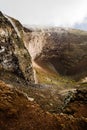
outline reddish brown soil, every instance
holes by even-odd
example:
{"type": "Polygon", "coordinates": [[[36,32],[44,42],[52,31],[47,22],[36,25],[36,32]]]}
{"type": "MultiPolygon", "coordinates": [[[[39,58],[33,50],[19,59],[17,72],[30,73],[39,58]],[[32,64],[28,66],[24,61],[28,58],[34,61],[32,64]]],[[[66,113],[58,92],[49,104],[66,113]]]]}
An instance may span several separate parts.
{"type": "Polygon", "coordinates": [[[0,130],[71,130],[86,130],[87,126],[87,119],[86,121],[87,116],[87,112],[85,112],[87,107],[87,106],[84,105],[79,107],[81,107],[81,109],[78,109],[78,104],[72,105],[80,112],[77,112],[76,117],[74,116],[61,113],[62,114],[52,114],[48,112],[43,111],[40,107],[39,105],[34,102],[29,101],[25,95],[24,97],[24,94],[18,90],[17,90],[1,81],[0,82],[0,130]],[[78,116],[79,114],[79,118],[78,116]]]}

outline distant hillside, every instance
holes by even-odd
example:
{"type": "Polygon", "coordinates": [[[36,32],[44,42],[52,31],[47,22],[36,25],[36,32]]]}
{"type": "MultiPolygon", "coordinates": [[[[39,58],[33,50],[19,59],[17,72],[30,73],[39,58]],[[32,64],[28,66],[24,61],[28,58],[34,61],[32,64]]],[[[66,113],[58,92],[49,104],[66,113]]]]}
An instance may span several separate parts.
{"type": "MultiPolygon", "coordinates": [[[[31,28],[32,32],[30,34],[29,32],[29,36],[26,43],[27,43],[26,47],[27,47],[29,51],[33,61],[37,63],[38,65],[43,67],[44,66],[50,66],[47,68],[55,70],[58,73],[64,75],[71,76],[77,79],[80,79],[85,77],[86,76],[87,76],[87,39],[87,32],[85,31],[78,30],[69,28],[53,27],[43,28],[45,27],[40,28],[36,27],[38,28],[31,28]]],[[[27,32],[27,34],[28,37],[28,33],[27,32]]]]}

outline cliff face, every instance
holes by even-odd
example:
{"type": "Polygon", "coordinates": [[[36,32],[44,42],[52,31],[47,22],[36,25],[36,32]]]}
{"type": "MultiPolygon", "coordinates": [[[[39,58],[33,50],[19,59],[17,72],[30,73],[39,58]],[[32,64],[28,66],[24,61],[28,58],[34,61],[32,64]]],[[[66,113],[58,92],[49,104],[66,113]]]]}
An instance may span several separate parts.
{"type": "Polygon", "coordinates": [[[57,72],[63,75],[76,76],[79,78],[84,76],[87,75],[87,39],[87,32],[73,29],[59,28],[55,27],[57,28],[40,29],[32,30],[31,34],[31,38],[29,40],[28,38],[29,42],[27,45],[27,47],[30,53],[33,60],[37,63],[41,65],[43,63],[49,63],[54,67],[57,72]]]}
{"type": "MultiPolygon", "coordinates": [[[[23,36],[23,28],[21,24],[17,21],[16,20],[9,17],[5,15],[3,15],[0,11],[0,79],[3,75],[3,79],[5,74],[6,75],[6,73],[8,73],[12,75],[12,74],[21,77],[19,78],[23,78],[27,83],[32,82],[34,81],[33,76],[32,66],[31,62],[31,58],[28,51],[27,50],[24,45],[23,36]]],[[[7,78],[9,78],[8,75],[7,78]]],[[[4,77],[6,78],[6,76],[4,77]]],[[[12,77],[11,75],[10,77],[12,77]]]]}

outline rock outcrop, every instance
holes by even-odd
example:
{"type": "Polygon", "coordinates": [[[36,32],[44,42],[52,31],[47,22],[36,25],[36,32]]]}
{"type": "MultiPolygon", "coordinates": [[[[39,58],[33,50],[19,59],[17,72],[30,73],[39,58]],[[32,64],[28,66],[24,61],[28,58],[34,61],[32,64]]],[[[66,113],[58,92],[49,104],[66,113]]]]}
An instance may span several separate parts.
{"type": "Polygon", "coordinates": [[[76,76],[78,77],[76,78],[85,77],[83,76],[87,75],[87,32],[85,31],[77,30],[68,28],[60,28],[54,27],[56,28],[51,28],[45,29],[45,28],[33,30],[32,31],[29,36],[31,35],[32,36],[28,38],[27,47],[30,53],[32,58],[36,63],[40,65],[45,63],[49,63],[55,68],[57,72],[63,75],[76,76]]]}
{"type": "Polygon", "coordinates": [[[78,117],[82,115],[85,117],[87,114],[87,109],[86,111],[87,105],[87,90],[85,86],[85,89],[82,85],[82,88],[78,89],[73,92],[69,91],[71,92],[68,92],[68,93],[64,100],[64,105],[63,112],[69,114],[70,115],[74,115],[72,116],[78,117]]]}
{"type": "MultiPolygon", "coordinates": [[[[23,28],[21,24],[17,21],[16,20],[5,15],[3,15],[0,11],[0,78],[3,77],[4,79],[4,74],[5,76],[7,72],[8,73],[12,75],[13,74],[20,77],[21,78],[23,78],[27,83],[34,82],[33,75],[32,67],[31,58],[28,51],[27,50],[24,45],[23,36],[23,28]]],[[[7,77],[8,79],[8,76],[7,77]]]]}

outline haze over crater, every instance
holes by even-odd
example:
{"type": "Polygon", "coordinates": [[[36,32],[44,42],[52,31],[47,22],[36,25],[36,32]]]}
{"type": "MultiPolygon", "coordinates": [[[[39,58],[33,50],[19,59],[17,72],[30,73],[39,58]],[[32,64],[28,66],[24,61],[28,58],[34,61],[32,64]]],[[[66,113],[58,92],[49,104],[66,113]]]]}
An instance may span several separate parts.
{"type": "Polygon", "coordinates": [[[0,8],[4,13],[9,15],[10,16],[14,17],[18,19],[23,23],[21,24],[36,25],[41,25],[41,26],[45,25],[60,26],[73,27],[81,29],[85,29],[87,21],[84,25],[85,20],[87,16],[87,9],[86,4],[87,6],[87,1],[85,0],[21,0],[17,0],[13,1],[11,0],[7,1],[3,0],[0,0],[0,8]],[[81,27],[80,25],[81,23],[81,27]],[[82,26],[83,24],[83,28],[82,26]]]}

